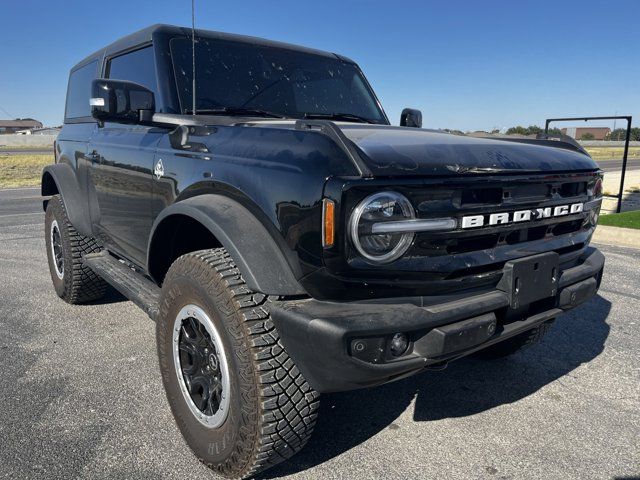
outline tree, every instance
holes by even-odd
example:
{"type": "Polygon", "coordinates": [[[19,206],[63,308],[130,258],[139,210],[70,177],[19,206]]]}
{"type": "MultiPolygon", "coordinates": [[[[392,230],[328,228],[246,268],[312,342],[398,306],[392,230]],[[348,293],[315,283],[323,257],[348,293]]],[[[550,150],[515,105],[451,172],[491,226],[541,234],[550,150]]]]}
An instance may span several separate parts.
{"type": "Polygon", "coordinates": [[[512,127],[507,130],[506,134],[509,135],[527,135],[527,130],[526,128],[521,126],[516,126],[518,127],[512,127]]]}
{"type": "Polygon", "coordinates": [[[595,137],[592,133],[588,132],[583,134],[582,135],[580,140],[594,140],[595,138],[595,137]]]}
{"type": "MultiPolygon", "coordinates": [[[[626,128],[617,128],[610,133],[606,138],[606,140],[617,141],[624,141],[626,138],[626,128]]],[[[640,141],[640,130],[639,126],[631,129],[630,136],[630,141],[640,141]]]]}
{"type": "Polygon", "coordinates": [[[536,135],[544,132],[544,131],[541,127],[534,125],[530,125],[527,129],[527,135],[536,135]]]}
{"type": "Polygon", "coordinates": [[[606,137],[606,140],[617,141],[621,141],[625,139],[626,135],[626,129],[618,128],[609,133],[606,137]]]}
{"type": "MultiPolygon", "coordinates": [[[[536,125],[531,125],[525,128],[526,127],[518,126],[509,128],[506,133],[508,135],[522,135],[526,136],[537,135],[543,133],[544,129],[536,125]]],[[[549,131],[551,134],[555,129],[557,132],[558,135],[560,132],[557,128],[549,131]]]]}
{"type": "MultiPolygon", "coordinates": [[[[526,136],[542,134],[544,133],[544,129],[536,125],[531,125],[525,128],[526,127],[518,126],[509,128],[506,132],[507,135],[522,135],[526,136]]],[[[548,129],[548,134],[552,136],[563,136],[561,129],[554,127],[548,129]]],[[[638,133],[640,134],[640,130],[638,133]]],[[[624,140],[624,133],[623,138],[624,140]]]]}

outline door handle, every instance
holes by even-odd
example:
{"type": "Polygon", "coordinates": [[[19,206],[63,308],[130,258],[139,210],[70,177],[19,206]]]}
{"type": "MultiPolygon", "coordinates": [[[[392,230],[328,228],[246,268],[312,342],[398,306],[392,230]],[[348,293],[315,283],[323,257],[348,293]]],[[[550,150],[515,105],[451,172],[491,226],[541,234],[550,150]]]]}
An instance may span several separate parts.
{"type": "Polygon", "coordinates": [[[91,151],[93,152],[87,154],[86,157],[89,160],[93,163],[99,160],[100,155],[98,154],[96,150],[91,151]]]}

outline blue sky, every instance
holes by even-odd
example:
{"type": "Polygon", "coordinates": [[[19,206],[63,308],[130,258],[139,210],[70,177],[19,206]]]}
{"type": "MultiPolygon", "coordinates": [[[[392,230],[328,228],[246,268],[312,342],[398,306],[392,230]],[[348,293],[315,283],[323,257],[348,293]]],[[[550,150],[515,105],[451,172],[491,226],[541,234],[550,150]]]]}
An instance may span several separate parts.
{"type": "MultiPolygon", "coordinates": [[[[470,130],[542,123],[549,116],[568,116],[630,114],[640,121],[640,0],[617,0],[611,3],[591,0],[550,2],[476,1],[440,1],[328,0],[318,1],[196,0],[197,27],[253,35],[341,53],[358,61],[376,91],[393,123],[397,124],[402,107],[409,106],[423,110],[424,127],[470,130]]],[[[191,24],[190,0],[112,0],[102,1],[0,0],[0,118],[33,116],[48,125],[61,124],[69,67],[90,53],[124,35],[153,23],[191,24]]]]}

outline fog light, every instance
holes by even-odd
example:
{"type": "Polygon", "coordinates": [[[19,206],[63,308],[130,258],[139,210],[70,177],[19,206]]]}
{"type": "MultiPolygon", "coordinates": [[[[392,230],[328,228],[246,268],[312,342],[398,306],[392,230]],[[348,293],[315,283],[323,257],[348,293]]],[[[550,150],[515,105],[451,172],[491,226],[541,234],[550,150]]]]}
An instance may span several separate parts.
{"type": "Polygon", "coordinates": [[[398,357],[402,355],[406,352],[409,345],[409,339],[405,334],[401,333],[395,333],[390,342],[390,352],[394,357],[398,357]]]}

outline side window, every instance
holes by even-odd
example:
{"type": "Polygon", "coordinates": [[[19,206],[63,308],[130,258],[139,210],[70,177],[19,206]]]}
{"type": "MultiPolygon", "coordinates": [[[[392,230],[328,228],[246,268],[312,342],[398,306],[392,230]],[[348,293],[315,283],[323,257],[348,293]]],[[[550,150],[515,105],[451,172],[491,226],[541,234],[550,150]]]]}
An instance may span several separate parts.
{"type": "Polygon", "coordinates": [[[65,119],[71,119],[85,117],[91,116],[89,101],[91,94],[91,81],[96,78],[97,64],[97,60],[71,72],[69,79],[65,112],[65,119]]]}
{"type": "Polygon", "coordinates": [[[107,77],[113,79],[131,81],[146,87],[153,92],[156,100],[156,104],[159,103],[153,47],[149,46],[111,59],[108,64],[107,71],[107,77]]]}

